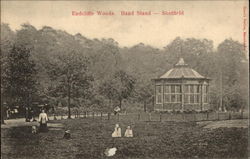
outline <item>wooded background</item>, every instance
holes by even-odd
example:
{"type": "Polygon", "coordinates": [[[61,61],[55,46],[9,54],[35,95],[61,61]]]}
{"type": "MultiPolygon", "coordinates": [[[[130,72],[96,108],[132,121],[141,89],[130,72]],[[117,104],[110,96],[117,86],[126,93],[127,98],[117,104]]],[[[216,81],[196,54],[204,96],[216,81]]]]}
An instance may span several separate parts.
{"type": "Polygon", "coordinates": [[[248,104],[248,70],[249,62],[245,51],[242,44],[232,39],[226,39],[215,48],[212,40],[207,39],[183,38],[177,37],[162,49],[155,48],[141,43],[135,45],[131,47],[120,47],[118,43],[113,39],[89,39],[80,34],[73,35],[61,30],[57,30],[47,26],[37,29],[33,26],[29,24],[23,24],[20,29],[15,31],[11,30],[8,24],[1,23],[1,106],[4,102],[9,107],[13,107],[17,105],[21,107],[32,107],[34,103],[47,104],[54,107],[56,110],[72,108],[91,110],[111,111],[114,107],[119,105],[122,109],[128,112],[142,111],[146,108],[152,110],[153,103],[154,85],[151,80],[158,77],[173,67],[180,57],[184,58],[185,62],[202,75],[213,79],[210,84],[210,101],[215,111],[222,104],[222,109],[233,110],[245,109],[248,104]]]}

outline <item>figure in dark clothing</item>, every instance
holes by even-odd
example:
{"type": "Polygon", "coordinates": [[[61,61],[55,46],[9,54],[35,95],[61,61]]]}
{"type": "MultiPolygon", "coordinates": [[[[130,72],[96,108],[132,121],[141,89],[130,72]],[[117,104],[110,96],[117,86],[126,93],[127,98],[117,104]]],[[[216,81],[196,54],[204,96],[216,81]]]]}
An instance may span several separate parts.
{"type": "Polygon", "coordinates": [[[29,108],[27,106],[25,109],[25,116],[26,122],[30,122],[29,117],[29,108]]]}
{"type": "Polygon", "coordinates": [[[62,138],[69,139],[71,138],[70,131],[70,130],[66,130],[64,134],[64,137],[62,138]]]}
{"type": "Polygon", "coordinates": [[[120,108],[119,106],[118,106],[114,108],[114,114],[115,116],[118,112],[119,114],[120,108]]]}

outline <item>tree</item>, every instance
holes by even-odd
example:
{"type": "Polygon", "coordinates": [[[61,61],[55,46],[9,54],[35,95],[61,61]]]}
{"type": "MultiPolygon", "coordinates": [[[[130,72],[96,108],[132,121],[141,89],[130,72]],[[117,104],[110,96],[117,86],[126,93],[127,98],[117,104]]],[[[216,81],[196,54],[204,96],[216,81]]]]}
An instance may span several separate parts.
{"type": "Polygon", "coordinates": [[[144,110],[146,113],[147,109],[147,104],[148,102],[152,102],[153,98],[153,87],[152,83],[144,80],[140,80],[140,81],[137,80],[136,84],[135,91],[134,95],[136,99],[138,102],[142,102],[143,104],[144,110]]]}
{"type": "Polygon", "coordinates": [[[244,61],[248,61],[243,50],[243,45],[238,42],[231,39],[227,39],[218,45],[217,52],[217,56],[216,61],[218,70],[217,77],[218,81],[221,81],[217,84],[220,89],[220,107],[229,109],[233,108],[238,110],[243,108],[246,104],[248,100],[247,93],[248,95],[248,86],[247,67],[248,63],[242,62],[244,61]]]}
{"type": "Polygon", "coordinates": [[[112,101],[117,99],[117,93],[116,82],[120,82],[115,80],[114,81],[113,76],[110,77],[112,78],[108,78],[104,79],[104,81],[101,85],[100,83],[99,89],[99,93],[108,99],[109,103],[109,108],[110,106],[112,110],[112,101]]]}
{"type": "Polygon", "coordinates": [[[54,87],[51,92],[51,95],[55,97],[67,97],[68,113],[68,118],[71,118],[71,105],[72,107],[71,101],[72,99],[76,101],[83,100],[90,98],[91,90],[90,92],[92,77],[88,71],[88,59],[80,54],[75,52],[71,52],[67,55],[62,55],[55,59],[54,58],[55,62],[49,64],[47,69],[50,76],[51,80],[56,81],[57,81],[57,83],[54,87]]]}
{"type": "Polygon", "coordinates": [[[30,107],[31,105],[32,97],[35,95],[36,91],[36,76],[37,72],[35,68],[35,64],[30,58],[30,54],[31,50],[22,45],[14,45],[9,55],[7,60],[8,62],[5,75],[3,78],[4,86],[6,91],[5,92],[5,96],[12,100],[8,100],[10,106],[14,106],[14,104],[21,106],[21,108],[26,107],[30,107]]]}
{"type": "Polygon", "coordinates": [[[187,63],[194,69],[205,76],[212,76],[214,73],[214,69],[210,66],[215,64],[214,61],[213,57],[214,53],[213,48],[213,43],[211,40],[203,39],[198,39],[192,38],[182,39],[178,37],[165,47],[164,51],[166,55],[167,62],[173,65],[176,64],[180,57],[184,58],[185,62],[187,63]]]}
{"type": "Polygon", "coordinates": [[[102,39],[101,41],[99,40],[94,40],[89,46],[89,50],[90,54],[89,55],[91,67],[90,69],[93,73],[93,75],[97,81],[101,81],[102,79],[111,75],[118,69],[120,68],[121,63],[121,59],[118,44],[112,39],[102,39]]]}
{"type": "Polygon", "coordinates": [[[107,79],[101,87],[101,89],[100,89],[102,94],[107,97],[111,100],[117,100],[119,103],[119,107],[122,108],[122,102],[125,98],[126,99],[132,95],[132,93],[134,90],[135,79],[130,75],[128,75],[125,71],[121,70],[120,70],[116,72],[115,72],[113,76],[110,77],[112,78],[107,79]]]}
{"type": "Polygon", "coordinates": [[[1,26],[1,54],[0,58],[1,62],[1,67],[0,71],[1,79],[1,104],[1,122],[3,125],[4,121],[4,115],[6,107],[5,102],[6,104],[6,96],[7,98],[5,91],[5,83],[3,79],[6,75],[8,61],[8,57],[10,53],[13,46],[13,43],[15,38],[15,34],[10,28],[8,25],[9,24],[2,23],[1,26]]]}

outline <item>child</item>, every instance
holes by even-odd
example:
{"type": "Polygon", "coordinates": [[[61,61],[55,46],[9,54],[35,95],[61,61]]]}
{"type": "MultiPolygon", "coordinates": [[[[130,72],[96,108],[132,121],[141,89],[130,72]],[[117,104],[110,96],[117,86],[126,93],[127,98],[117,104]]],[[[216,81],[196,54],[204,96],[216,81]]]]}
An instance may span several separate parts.
{"type": "Polygon", "coordinates": [[[37,128],[34,124],[32,127],[32,134],[36,134],[37,132],[37,128]]]}
{"type": "Polygon", "coordinates": [[[112,132],[112,137],[121,137],[121,127],[120,129],[119,124],[116,124],[115,127],[115,129],[113,133],[112,132]]]}
{"type": "Polygon", "coordinates": [[[125,132],[124,136],[127,137],[133,137],[133,132],[130,126],[128,126],[125,132]]]}

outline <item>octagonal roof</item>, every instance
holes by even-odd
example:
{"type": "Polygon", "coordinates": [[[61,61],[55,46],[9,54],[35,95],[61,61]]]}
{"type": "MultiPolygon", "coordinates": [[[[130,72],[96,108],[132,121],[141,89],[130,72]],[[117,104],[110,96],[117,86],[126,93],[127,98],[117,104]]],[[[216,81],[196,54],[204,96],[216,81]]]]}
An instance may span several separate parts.
{"type": "Polygon", "coordinates": [[[179,62],[176,64],[175,64],[174,68],[171,69],[161,76],[160,77],[159,79],[177,79],[181,78],[192,79],[206,79],[205,77],[201,75],[196,71],[191,68],[189,68],[187,64],[184,62],[183,58],[180,58],[179,62]]]}

